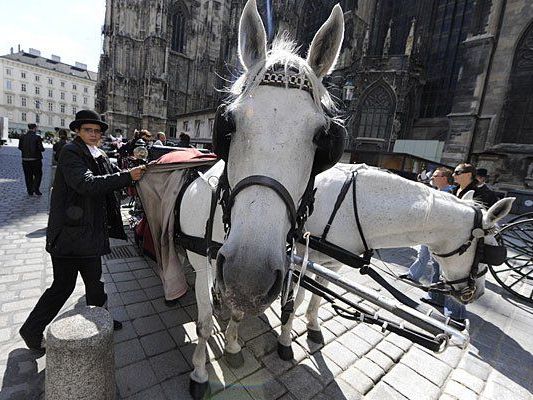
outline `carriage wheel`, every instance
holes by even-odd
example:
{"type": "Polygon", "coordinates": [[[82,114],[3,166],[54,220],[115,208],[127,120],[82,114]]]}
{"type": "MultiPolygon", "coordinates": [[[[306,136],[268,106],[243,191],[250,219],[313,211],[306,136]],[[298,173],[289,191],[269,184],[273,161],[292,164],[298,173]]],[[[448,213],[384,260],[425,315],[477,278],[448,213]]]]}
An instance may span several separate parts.
{"type": "Polygon", "coordinates": [[[523,219],[529,219],[533,218],[533,212],[528,212],[517,216],[513,218],[507,222],[508,225],[523,219]]]}
{"type": "Polygon", "coordinates": [[[501,286],[506,290],[519,298],[528,302],[533,302],[533,219],[527,219],[515,222],[504,227],[497,236],[498,243],[507,246],[507,260],[500,266],[488,266],[492,274],[501,286]]]}

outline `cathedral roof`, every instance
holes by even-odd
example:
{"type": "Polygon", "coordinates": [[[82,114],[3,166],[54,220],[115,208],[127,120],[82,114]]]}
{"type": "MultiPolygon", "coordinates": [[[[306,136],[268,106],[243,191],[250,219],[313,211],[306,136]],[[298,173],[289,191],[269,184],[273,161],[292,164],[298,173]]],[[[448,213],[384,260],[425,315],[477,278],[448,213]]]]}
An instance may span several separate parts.
{"type": "Polygon", "coordinates": [[[32,54],[22,51],[1,56],[0,57],[14,61],[22,62],[22,63],[38,67],[84,79],[88,79],[93,81],[97,81],[97,73],[80,67],[67,64],[54,60],[32,54]]]}

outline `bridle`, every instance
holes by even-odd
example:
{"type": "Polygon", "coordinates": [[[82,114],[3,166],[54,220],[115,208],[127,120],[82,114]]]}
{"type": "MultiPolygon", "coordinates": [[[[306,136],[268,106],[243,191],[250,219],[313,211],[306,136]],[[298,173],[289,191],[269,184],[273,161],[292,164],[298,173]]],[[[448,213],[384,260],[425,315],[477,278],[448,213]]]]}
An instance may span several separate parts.
{"type": "Polygon", "coordinates": [[[463,278],[450,281],[442,280],[436,283],[429,285],[428,291],[439,292],[445,294],[449,294],[460,299],[464,303],[471,302],[477,289],[475,280],[486,274],[488,270],[488,265],[481,271],[479,271],[479,264],[485,260],[485,253],[487,248],[500,248],[504,246],[493,246],[484,243],[484,237],[491,232],[493,228],[489,229],[483,229],[482,222],[483,217],[481,208],[477,206],[472,206],[475,212],[474,223],[469,237],[466,242],[454,250],[443,254],[433,253],[433,255],[442,258],[447,258],[456,255],[463,255],[472,245],[475,241],[475,252],[468,276],[463,278]],[[454,285],[459,284],[467,281],[467,285],[461,289],[457,289],[454,285]]]}

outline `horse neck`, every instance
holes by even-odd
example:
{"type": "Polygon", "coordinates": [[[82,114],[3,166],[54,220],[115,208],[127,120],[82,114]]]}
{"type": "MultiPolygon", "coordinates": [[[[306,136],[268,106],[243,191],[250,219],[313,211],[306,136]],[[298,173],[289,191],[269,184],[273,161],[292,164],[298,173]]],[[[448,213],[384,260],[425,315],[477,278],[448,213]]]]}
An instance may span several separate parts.
{"type": "MultiPolygon", "coordinates": [[[[369,248],[384,248],[407,247],[425,243],[434,249],[447,248],[468,237],[466,228],[460,231],[469,212],[473,212],[469,207],[457,201],[453,197],[429,188],[421,184],[404,179],[396,175],[375,169],[360,169],[356,180],[357,192],[357,211],[361,224],[363,234],[369,248]]],[[[351,188],[336,216],[327,239],[345,249],[360,254],[365,249],[358,227],[354,220],[353,199],[351,188]]],[[[319,185],[318,202],[320,210],[309,220],[312,233],[320,236],[329,217],[335,200],[331,198],[333,192],[337,196],[346,176],[346,171],[340,172],[344,167],[340,167],[327,173],[327,177],[319,185]]]]}

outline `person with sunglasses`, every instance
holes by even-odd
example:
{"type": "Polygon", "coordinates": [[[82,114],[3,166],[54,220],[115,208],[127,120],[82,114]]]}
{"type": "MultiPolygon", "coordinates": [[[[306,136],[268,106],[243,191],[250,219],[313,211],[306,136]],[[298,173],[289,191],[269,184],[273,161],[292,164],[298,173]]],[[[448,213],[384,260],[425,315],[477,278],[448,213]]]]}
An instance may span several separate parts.
{"type": "MultiPolygon", "coordinates": [[[[108,126],[95,111],[88,110],[80,110],[69,128],[78,134],[72,142],[65,144],[60,153],[51,197],[49,217],[46,236],[46,250],[50,253],[53,267],[53,283],[43,294],[19,331],[28,348],[44,352],[42,345],[44,328],[54,319],[75,289],[78,272],[80,273],[85,284],[87,305],[106,307],[107,299],[102,278],[101,256],[110,253],[109,237],[126,239],[120,212],[120,204],[114,192],[139,180],[145,171],[145,165],[123,171],[116,171],[104,152],[97,147],[108,126]]],[[[114,330],[122,328],[120,321],[114,321],[114,330]]]]}
{"type": "Polygon", "coordinates": [[[477,201],[476,196],[478,182],[476,179],[476,168],[472,164],[466,163],[460,163],[455,169],[453,173],[454,180],[457,186],[453,193],[459,198],[462,198],[468,191],[473,190],[474,192],[474,197],[477,201]]]}

